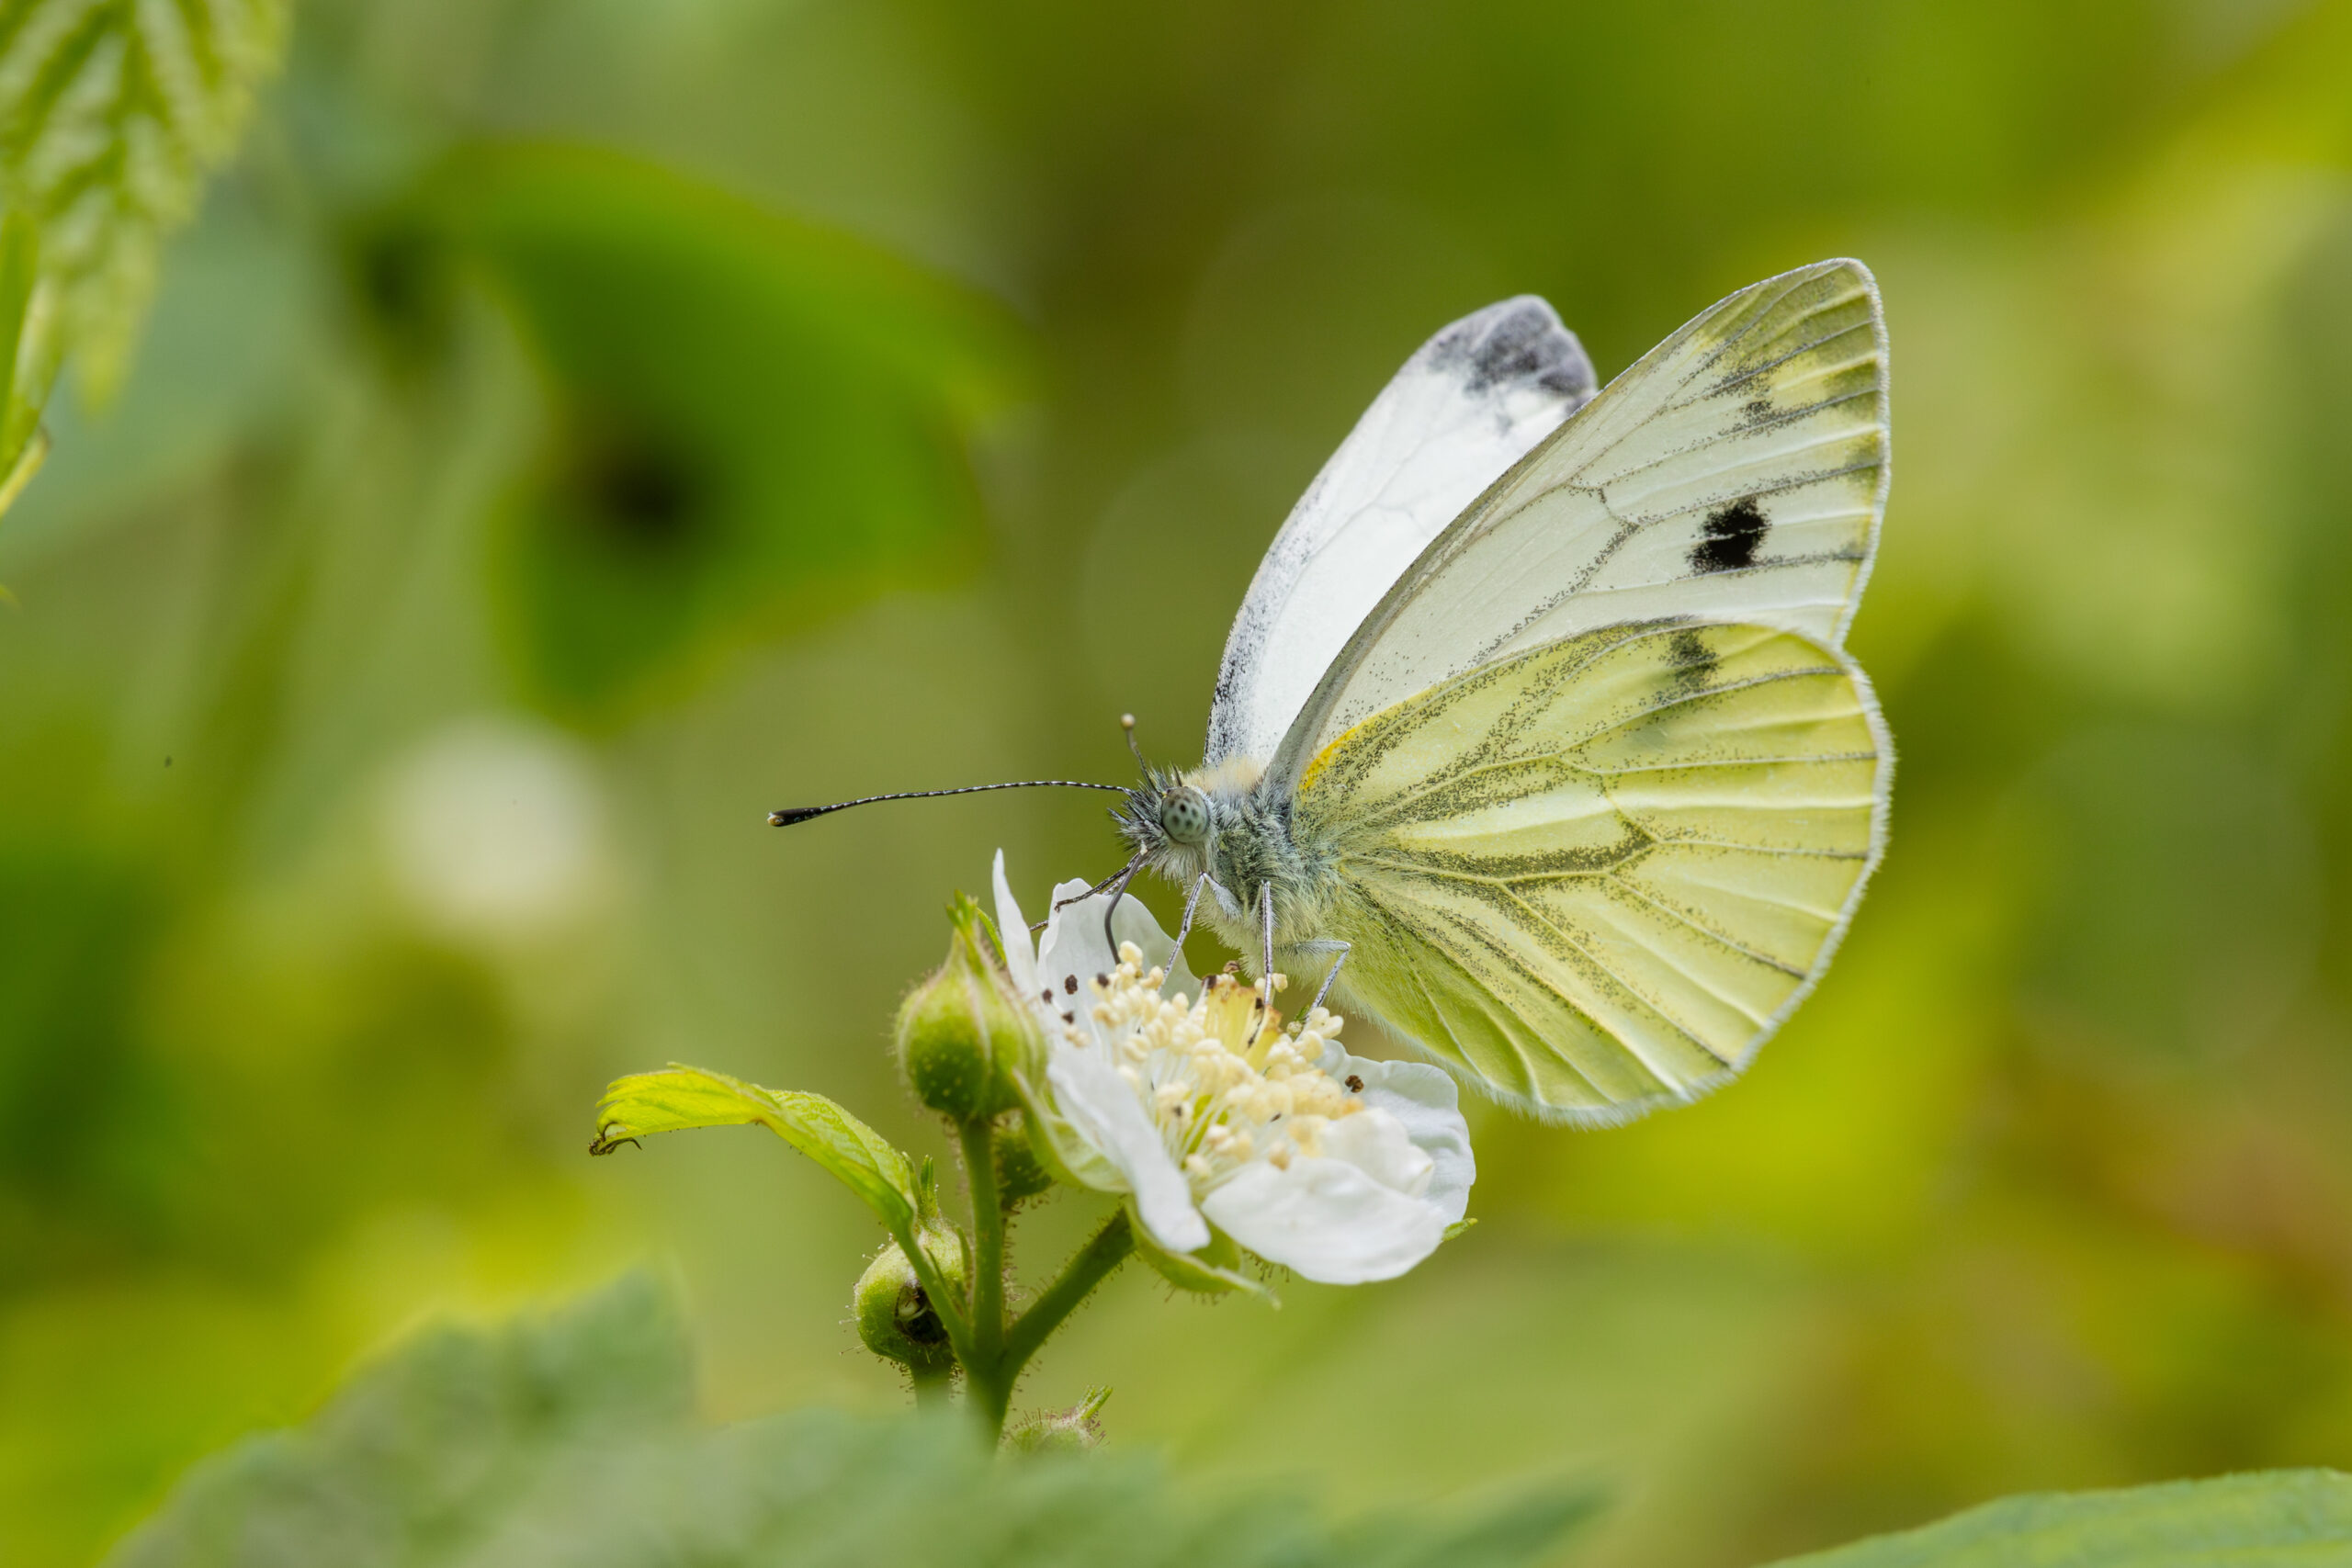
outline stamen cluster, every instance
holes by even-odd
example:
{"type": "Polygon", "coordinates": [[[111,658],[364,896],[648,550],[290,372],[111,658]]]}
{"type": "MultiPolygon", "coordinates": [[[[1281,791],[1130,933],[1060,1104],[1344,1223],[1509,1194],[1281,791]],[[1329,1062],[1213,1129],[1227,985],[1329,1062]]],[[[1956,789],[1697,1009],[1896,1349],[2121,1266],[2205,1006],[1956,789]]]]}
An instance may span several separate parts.
{"type": "MultiPolygon", "coordinates": [[[[1145,969],[1138,947],[1122,943],[1116,970],[1093,977],[1091,1014],[1123,1080],[1132,1089],[1197,1199],[1215,1190],[1253,1158],[1286,1170],[1295,1156],[1320,1157],[1325,1128],[1366,1108],[1356,1094],[1317,1066],[1345,1021],[1319,1007],[1286,1032],[1258,989],[1227,974],[1210,977],[1197,1000],[1160,995],[1166,976],[1160,968],[1145,969]]],[[[1091,1035],[1073,1021],[1064,1026],[1071,1045],[1092,1051],[1091,1035]]]]}

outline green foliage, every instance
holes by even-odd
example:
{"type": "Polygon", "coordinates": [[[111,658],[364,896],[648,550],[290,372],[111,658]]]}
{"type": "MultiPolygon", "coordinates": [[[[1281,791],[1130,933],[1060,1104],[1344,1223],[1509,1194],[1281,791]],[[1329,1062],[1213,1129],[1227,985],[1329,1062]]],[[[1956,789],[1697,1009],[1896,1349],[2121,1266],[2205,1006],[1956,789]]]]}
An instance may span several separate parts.
{"type": "Polygon", "coordinates": [[[559,717],[607,724],[677,690],[752,639],[800,629],[888,588],[949,582],[978,561],[982,536],[967,448],[976,421],[1004,399],[1012,357],[1008,332],[978,300],[866,243],[773,214],[645,164],[568,148],[500,148],[460,155],[432,179],[414,217],[484,275],[520,328],[544,374],[550,425],[536,468],[514,493],[497,537],[496,571],[508,646],[530,694],[559,717]]]}
{"type": "Polygon", "coordinates": [[[1200,1497],[1176,1489],[1158,1464],[1141,1457],[1054,1456],[996,1461],[953,1419],[864,1420],[816,1410],[710,1431],[682,1418],[692,1389],[680,1337],[658,1293],[638,1278],[542,1322],[486,1333],[433,1333],[359,1376],[303,1429],[253,1438],[196,1470],[155,1517],[117,1549],[107,1568],[651,1568],[684,1562],[775,1568],[823,1564],[1170,1565],[1214,1562],[1227,1568],[1321,1568],[1375,1562],[1383,1568],[1503,1568],[1543,1562],[1594,1506],[1587,1489],[1557,1486],[1512,1499],[1492,1514],[1430,1523],[1386,1519],[1337,1536],[1298,1502],[1266,1492],[1200,1497]]]}
{"type": "Polygon", "coordinates": [[[1928,1527],[1786,1561],[1776,1568],[2018,1568],[2028,1564],[2071,1568],[2199,1568],[2225,1562],[2233,1568],[2291,1568],[2342,1561],[2352,1552],[2352,1477],[2327,1471],[2287,1471],[2101,1492],[2012,1497],[1984,1506],[1928,1527]]]}
{"type": "Polygon", "coordinates": [[[1488,1510],[1465,1517],[1390,1517],[1361,1521],[1344,1533],[1337,1557],[1351,1568],[1405,1568],[1417,1564],[1494,1563],[1549,1560],[1553,1544],[1600,1517],[1605,1501],[1597,1491],[1555,1486],[1532,1488],[1488,1510]]]}
{"type": "Polygon", "coordinates": [[[39,424],[47,388],[37,361],[40,350],[32,318],[39,281],[39,229],[29,216],[17,209],[0,216],[0,515],[4,513],[40,467],[47,450],[47,438],[39,424]]]}
{"type": "Polygon", "coordinates": [[[123,1543],[108,1561],[118,1568],[212,1563],[266,1568],[482,1561],[471,1551],[616,1459],[684,1431],[693,1394],[689,1358],[671,1305],[649,1279],[638,1275],[548,1317],[485,1332],[447,1329],[424,1334],[385,1362],[361,1371],[302,1429],[254,1437],[198,1468],[154,1522],[123,1543]]]}
{"type": "MultiPolygon", "coordinates": [[[[358,1375],[303,1428],[255,1437],[196,1468],[158,1514],[117,1548],[106,1568],[283,1568],[561,1563],[612,1568],[691,1562],[768,1568],[841,1562],[1347,1565],[1351,1568],[1497,1568],[1544,1562],[1599,1508],[1589,1488],[1556,1484],[1525,1491],[1466,1516],[1384,1515],[1331,1533],[1310,1514],[1272,1495],[1184,1496],[1148,1460],[1085,1457],[1102,1390],[1069,1412],[1028,1422],[1014,1451],[1036,1456],[994,1462],[960,1422],[933,1417],[875,1422],[814,1410],[710,1431],[691,1423],[692,1370],[673,1311],[648,1279],[637,1275],[549,1316],[487,1331],[435,1330],[358,1375]]],[[[2223,1562],[2247,1568],[2322,1562],[2352,1544],[2352,1478],[2312,1470],[2107,1492],[2011,1498],[1920,1529],[1785,1562],[1778,1568],[2004,1568],[2032,1562],[2082,1568],[2180,1568],[2223,1562]]]]}
{"type": "MultiPolygon", "coordinates": [[[[887,1021],[934,947],[934,901],[1004,845],[1030,886],[1111,866],[1094,800],[1048,790],[848,814],[779,839],[755,825],[776,804],[1001,777],[1125,777],[1119,711],[1170,761],[1200,735],[1227,624],[1271,533],[1382,379],[1441,321],[1520,289],[1549,296],[1608,375],[1726,288],[1819,254],[1861,254],[1887,288],[1902,453],[1883,554],[1855,636],[1905,745],[1896,848],[1832,976],[1735,1093],[1600,1136],[1479,1121],[1478,1226],[1404,1280],[1360,1292],[1285,1284],[1281,1314],[1192,1309],[1139,1266],[1098,1291],[1019,1397],[1059,1409],[1112,1382],[1113,1449],[1165,1447],[1190,1478],[1297,1473],[1342,1513],[1539,1465],[1600,1465],[1619,1494],[1596,1562],[1744,1563],[1917,1524],[1999,1495],[2352,1461],[2352,6],[2162,0],[1396,5],[547,4],[545,0],[319,0],[302,6],[266,152],[171,245],[135,375],[103,423],[53,406],[51,457],[1,528],[0,900],[0,1562],[83,1568],[191,1462],[243,1430],[298,1421],[350,1358],[436,1307],[558,1288],[590,1256],[675,1257],[731,1409],[902,1399],[842,1321],[876,1228],[858,1203],[756,1204],[775,1152],[746,1135],[583,1160],[579,1109],[619,1067],[695,1051],[761,1083],[824,1086],[910,1153],[933,1130],[893,1108],[887,1021]],[[871,578],[810,579],[803,612],[666,603],[725,572],[586,573],[656,679],[590,717],[579,863],[605,874],[560,922],[499,937],[438,925],[386,846],[384,801],[421,747],[506,706],[531,657],[516,536],[559,472],[560,370],[494,257],[458,243],[414,182],[444,148],[568,135],[718,184],[1007,300],[1038,364],[1034,404],[981,449],[991,569],[962,578],[980,524],[905,521],[949,544],[904,575],[955,591],[870,598],[871,578]]],[[[1025,1273],[1067,1256],[1094,1216],[1067,1199],[1026,1219],[1025,1273]]],[[[650,336],[628,312],[574,312],[570,335],[650,336]]],[[[758,409],[676,401],[733,434],[758,409]]]]}
{"type": "Polygon", "coordinates": [[[742,1124],[764,1125],[849,1188],[871,1208],[895,1235],[913,1225],[920,1204],[913,1170],[906,1156],[868,1126],[826,1097],[801,1091],[770,1089],[704,1069],[675,1065],[663,1071],[627,1076],[611,1083],[599,1105],[599,1132],[590,1152],[607,1153],[624,1141],[667,1131],[742,1124]]]}
{"type": "Polygon", "coordinates": [[[0,197],[37,220],[44,237],[45,273],[58,289],[55,355],[73,353],[92,392],[105,396],[120,376],[132,332],[153,290],[161,241],[192,213],[202,178],[233,150],[255,85],[277,62],[288,21],[288,0],[207,0],[201,4],[143,4],[139,0],[10,0],[0,11],[0,197]]]}

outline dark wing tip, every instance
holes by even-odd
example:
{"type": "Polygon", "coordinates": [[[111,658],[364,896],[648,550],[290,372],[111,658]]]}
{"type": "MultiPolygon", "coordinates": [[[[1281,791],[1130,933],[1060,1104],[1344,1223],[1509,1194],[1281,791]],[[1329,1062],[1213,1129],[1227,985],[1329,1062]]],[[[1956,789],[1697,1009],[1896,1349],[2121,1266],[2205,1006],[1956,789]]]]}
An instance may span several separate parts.
{"type": "Polygon", "coordinates": [[[1453,323],[1431,340],[1428,349],[1431,367],[1461,377],[1466,390],[1476,395],[1515,386],[1532,386],[1562,400],[1579,400],[1590,395],[1598,383],[1590,363],[1577,337],[1566,329],[1549,303],[1538,296],[1522,295],[1499,302],[1453,323]]]}

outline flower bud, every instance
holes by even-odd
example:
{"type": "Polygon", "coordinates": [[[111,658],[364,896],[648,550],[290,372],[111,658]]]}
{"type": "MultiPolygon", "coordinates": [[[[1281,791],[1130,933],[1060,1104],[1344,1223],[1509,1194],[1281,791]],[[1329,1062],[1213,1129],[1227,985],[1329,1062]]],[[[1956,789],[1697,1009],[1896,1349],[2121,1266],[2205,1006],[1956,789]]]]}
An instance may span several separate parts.
{"type": "Polygon", "coordinates": [[[896,1033],[899,1062],[913,1092],[925,1107],[957,1120],[993,1116],[1019,1103],[1011,1077],[1044,1049],[1042,1032],[1026,1003],[1015,995],[981,927],[978,906],[961,896],[948,909],[954,929],[946,963],[910,995],[899,1012],[896,1033]]]}
{"type": "MultiPolygon", "coordinates": [[[[852,1304],[862,1343],[877,1355],[919,1372],[952,1370],[956,1359],[944,1325],[905,1253],[895,1241],[887,1244],[857,1281],[852,1304]]],[[[921,1245],[953,1288],[962,1289],[966,1275],[961,1243],[952,1231],[920,1232],[921,1245]]]]}
{"type": "Polygon", "coordinates": [[[1045,1413],[1027,1419],[1005,1433],[1004,1447],[1010,1451],[1034,1455],[1085,1452],[1100,1446],[1103,1438],[1102,1427],[1096,1416],[1112,1392],[1107,1388],[1095,1388],[1078,1405],[1065,1411],[1045,1413]]]}

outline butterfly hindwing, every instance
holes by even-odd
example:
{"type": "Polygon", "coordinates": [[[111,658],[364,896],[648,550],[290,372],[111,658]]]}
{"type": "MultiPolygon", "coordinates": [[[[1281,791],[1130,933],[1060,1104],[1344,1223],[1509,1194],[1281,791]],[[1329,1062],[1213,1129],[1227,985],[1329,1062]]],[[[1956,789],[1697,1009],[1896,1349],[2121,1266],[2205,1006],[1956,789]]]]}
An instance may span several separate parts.
{"type": "Polygon", "coordinates": [[[1500,1099],[1555,1120],[1615,1120],[1657,1102],[1687,1100],[1737,1072],[1825,967],[1882,842],[1891,753],[1864,677],[1832,646],[1783,627],[1668,620],[1594,629],[1494,661],[1391,706],[1351,729],[1314,759],[1295,802],[1299,841],[1326,847],[1339,890],[1327,923],[1353,946],[1339,983],[1344,996],[1500,1099]]]}
{"type": "Polygon", "coordinates": [[[1480,665],[1597,626],[1672,616],[1780,625],[1838,647],[1870,566],[1885,491],[1888,435],[1885,335],[1874,281],[1859,262],[1823,262],[1750,287],[1711,308],[1643,358],[1501,477],[1423,551],[1364,619],[1317,685],[1271,761],[1272,778],[1286,784],[1335,738],[1383,709],[1480,665]]]}

